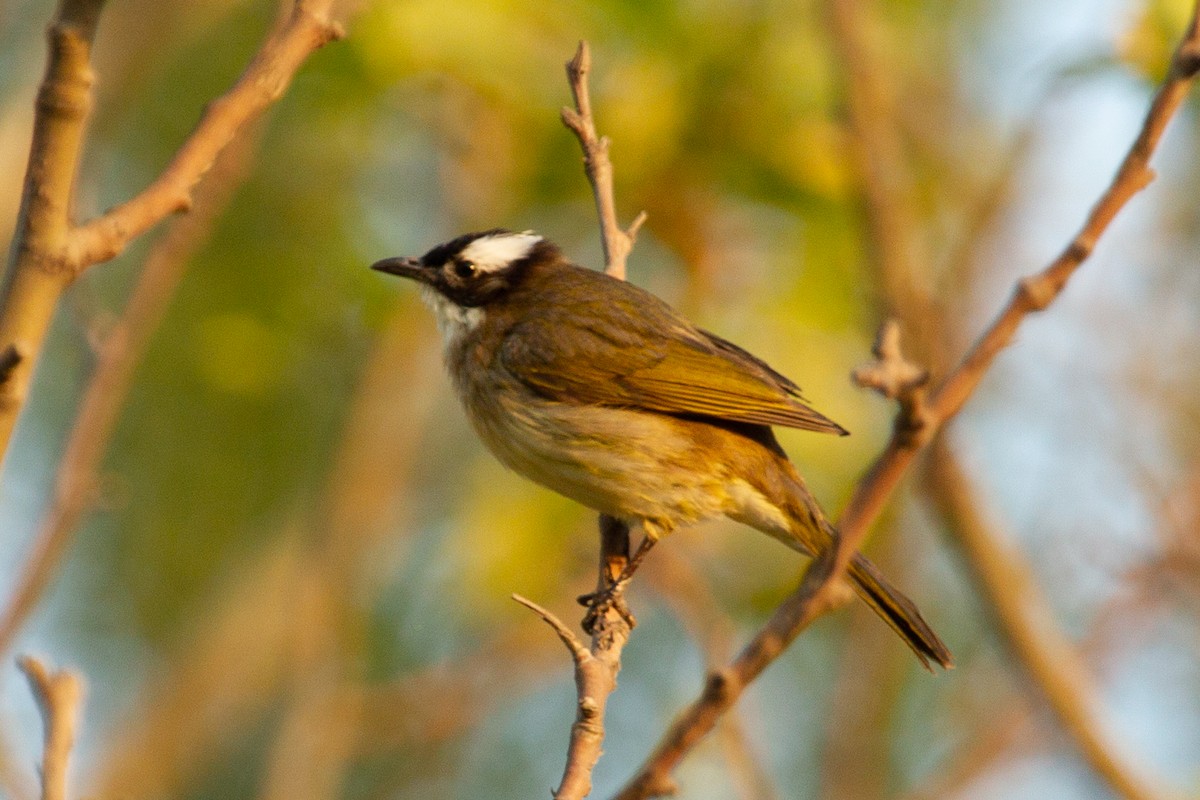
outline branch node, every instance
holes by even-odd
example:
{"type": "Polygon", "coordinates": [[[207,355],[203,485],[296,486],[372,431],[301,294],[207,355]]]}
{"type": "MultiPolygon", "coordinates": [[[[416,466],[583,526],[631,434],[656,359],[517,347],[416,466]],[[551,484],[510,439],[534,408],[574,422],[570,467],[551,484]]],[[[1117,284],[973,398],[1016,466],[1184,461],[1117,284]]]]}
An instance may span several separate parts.
{"type": "MultiPolygon", "coordinates": [[[[1046,273],[1039,274],[1022,278],[1018,283],[1018,292],[1026,306],[1032,311],[1041,311],[1045,309],[1051,304],[1058,294],[1058,289],[1048,278],[1046,273]]],[[[1089,250],[1086,243],[1077,240],[1068,247],[1067,255],[1073,258],[1076,251],[1084,254],[1079,260],[1086,258],[1086,254],[1089,250]]]]}
{"type": "Polygon", "coordinates": [[[1071,242],[1063,255],[1063,259],[1069,260],[1073,263],[1080,263],[1088,258],[1094,250],[1096,243],[1094,239],[1084,236],[1079,236],[1071,242]]]}
{"type": "Polygon", "coordinates": [[[727,667],[722,669],[713,671],[709,674],[704,691],[704,695],[719,704],[724,705],[736,693],[738,680],[736,675],[727,667]]]}
{"type": "Polygon", "coordinates": [[[927,370],[907,360],[903,355],[900,343],[900,328],[895,319],[887,319],[880,328],[872,350],[875,360],[856,367],[852,373],[852,380],[859,387],[876,391],[887,399],[899,400],[906,394],[925,386],[929,380],[929,374],[927,370]]]}
{"type": "Polygon", "coordinates": [[[1180,78],[1189,79],[1200,73],[1200,41],[1188,40],[1177,51],[1174,60],[1174,71],[1180,78]]]}
{"type": "Polygon", "coordinates": [[[560,109],[560,116],[564,124],[578,135],[582,135],[583,124],[582,119],[576,110],[565,106],[560,109]]]}
{"type": "Polygon", "coordinates": [[[859,387],[873,390],[899,404],[900,408],[894,423],[894,429],[899,443],[906,447],[918,447],[923,443],[931,424],[931,417],[926,402],[926,387],[930,379],[929,371],[908,360],[903,354],[900,343],[900,328],[895,319],[887,319],[881,327],[872,350],[876,360],[853,369],[852,380],[859,387]]]}
{"type": "Polygon", "coordinates": [[[27,655],[19,657],[16,664],[26,676],[42,717],[44,730],[44,740],[41,772],[42,796],[45,800],[63,800],[66,796],[66,778],[70,751],[73,745],[83,692],[83,683],[79,676],[68,670],[52,671],[36,658],[27,655]]]}
{"type": "Polygon", "coordinates": [[[25,359],[24,349],[14,342],[6,346],[0,354],[0,387],[9,381],[16,367],[25,359]]]}
{"type": "Polygon", "coordinates": [[[600,707],[596,700],[591,695],[580,698],[578,705],[579,712],[581,720],[586,721],[594,720],[598,715],[600,711],[600,707]]]}
{"type": "Polygon", "coordinates": [[[586,40],[580,40],[575,54],[565,65],[568,75],[569,80],[572,84],[582,82],[590,70],[591,62],[589,45],[586,40]]]}

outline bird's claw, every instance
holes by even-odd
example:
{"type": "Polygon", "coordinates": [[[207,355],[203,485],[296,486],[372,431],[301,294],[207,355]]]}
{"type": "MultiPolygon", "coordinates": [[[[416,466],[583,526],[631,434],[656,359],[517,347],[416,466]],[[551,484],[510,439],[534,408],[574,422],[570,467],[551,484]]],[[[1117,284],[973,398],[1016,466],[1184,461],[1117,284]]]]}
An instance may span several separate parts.
{"type": "Polygon", "coordinates": [[[595,635],[603,626],[610,611],[615,611],[631,630],[638,623],[624,598],[625,583],[619,581],[606,589],[578,596],[577,601],[588,608],[581,624],[584,631],[590,635],[595,635]]]}

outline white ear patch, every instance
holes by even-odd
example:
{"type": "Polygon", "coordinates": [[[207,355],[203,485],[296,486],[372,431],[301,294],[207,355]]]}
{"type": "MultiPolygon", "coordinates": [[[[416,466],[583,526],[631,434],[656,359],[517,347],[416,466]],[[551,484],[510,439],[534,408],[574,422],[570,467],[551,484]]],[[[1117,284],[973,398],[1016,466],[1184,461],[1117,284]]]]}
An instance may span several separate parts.
{"type": "Polygon", "coordinates": [[[495,272],[503,269],[510,264],[527,256],[533,247],[543,240],[542,236],[529,232],[521,233],[506,233],[489,235],[472,241],[461,253],[462,258],[475,264],[481,272],[495,272]]]}

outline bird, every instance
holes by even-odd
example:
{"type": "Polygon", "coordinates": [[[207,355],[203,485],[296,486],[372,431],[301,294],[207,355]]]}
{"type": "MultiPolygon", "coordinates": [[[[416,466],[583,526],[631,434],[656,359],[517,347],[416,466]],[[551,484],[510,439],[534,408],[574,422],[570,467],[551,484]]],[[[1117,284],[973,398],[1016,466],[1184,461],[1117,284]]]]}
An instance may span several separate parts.
{"type": "MultiPolygon", "coordinates": [[[[772,425],[844,436],[848,431],[810,406],[795,383],[746,350],[693,324],[661,298],[635,285],[572,262],[554,242],[534,232],[497,228],[461,235],[417,257],[392,257],[371,264],[374,270],[416,281],[441,330],[444,363],[469,421],[486,447],[507,467],[536,483],[642,531],[642,543],[628,566],[633,568],[656,542],[679,527],[724,516],[765,533],[805,556],[815,556],[836,542],[836,530],[775,437],[772,425]]],[[[871,560],[856,552],[845,573],[855,592],[901,637],[925,667],[953,665],[951,653],[908,598],[891,585],[871,560]]]]}

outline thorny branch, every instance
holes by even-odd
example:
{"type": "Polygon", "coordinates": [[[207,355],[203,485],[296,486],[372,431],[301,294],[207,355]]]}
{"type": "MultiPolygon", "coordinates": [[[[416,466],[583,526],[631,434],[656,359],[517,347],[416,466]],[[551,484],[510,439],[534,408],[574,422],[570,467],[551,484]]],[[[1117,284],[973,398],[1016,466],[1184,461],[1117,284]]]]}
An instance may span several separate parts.
{"type": "Polygon", "coordinates": [[[1186,33],[1174,56],[1168,75],[1155,96],[1139,134],[1112,181],[1074,238],[1057,259],[1041,272],[1021,280],[1007,306],[930,397],[922,436],[917,439],[902,429],[894,431],[888,445],[859,482],[837,525],[842,535],[836,546],[812,562],[799,588],[782,603],[772,618],[728,668],[712,673],[703,691],[664,735],[652,755],[616,797],[620,800],[632,800],[668,794],[674,789],[669,775],[693,745],[713,728],[718,717],[734,703],[748,682],[758,675],[815,617],[837,604],[829,589],[878,516],[923,445],[962,408],[995,358],[1009,342],[1022,321],[1031,313],[1047,308],[1060,293],[1073,273],[1089,257],[1099,238],[1126,203],[1152,180],[1153,174],[1148,165],[1166,127],[1185,98],[1200,67],[1200,22],[1195,11],[1186,33]]]}

